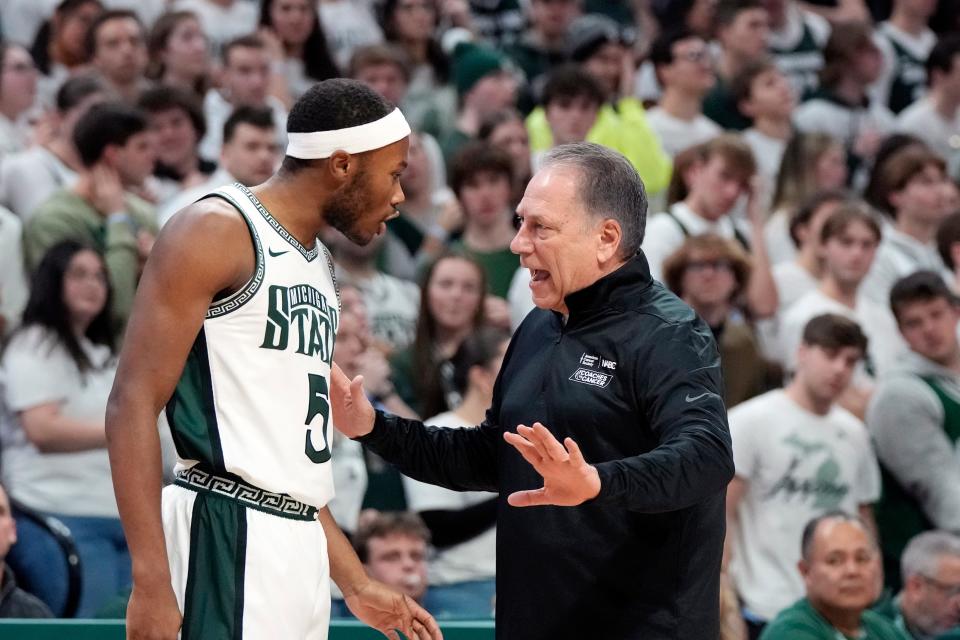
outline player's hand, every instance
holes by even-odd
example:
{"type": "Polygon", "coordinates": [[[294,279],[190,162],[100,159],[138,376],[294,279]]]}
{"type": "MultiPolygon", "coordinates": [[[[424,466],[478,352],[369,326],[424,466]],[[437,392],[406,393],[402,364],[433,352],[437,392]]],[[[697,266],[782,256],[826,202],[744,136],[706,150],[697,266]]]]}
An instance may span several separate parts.
{"type": "Polygon", "coordinates": [[[337,364],[333,363],[331,371],[331,400],[333,415],[333,423],[335,428],[349,438],[357,438],[370,433],[374,425],[375,411],[366,396],[363,389],[363,376],[358,376],[351,381],[337,364]]]}
{"type": "Polygon", "coordinates": [[[566,438],[563,445],[538,421],[531,427],[519,425],[516,433],[504,432],[504,439],[518,450],[543,478],[544,486],[540,489],[516,492],[508,496],[508,504],[519,507],[546,505],[575,506],[598,496],[601,486],[599,475],[596,468],[586,463],[578,446],[572,438],[566,438]]]}
{"type": "Polygon", "coordinates": [[[141,586],[134,583],[126,614],[126,636],[128,640],[176,640],[181,626],[182,616],[173,590],[168,582],[154,588],[141,586]]]}
{"type": "Polygon", "coordinates": [[[392,639],[400,640],[399,631],[411,640],[443,640],[439,626],[433,617],[410,597],[399,593],[376,581],[370,580],[350,595],[345,595],[345,601],[349,609],[358,619],[392,639]]]}

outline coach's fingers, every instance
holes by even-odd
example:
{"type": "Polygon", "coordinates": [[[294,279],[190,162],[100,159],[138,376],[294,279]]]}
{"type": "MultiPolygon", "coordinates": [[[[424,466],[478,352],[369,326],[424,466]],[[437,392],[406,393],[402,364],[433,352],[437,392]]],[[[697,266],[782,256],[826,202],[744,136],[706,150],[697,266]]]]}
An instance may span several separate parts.
{"type": "Polygon", "coordinates": [[[518,507],[525,507],[546,505],[553,504],[546,498],[546,488],[540,488],[540,489],[515,492],[508,496],[508,502],[511,506],[518,507]]]}
{"type": "Polygon", "coordinates": [[[540,466],[542,463],[542,457],[536,449],[533,444],[521,436],[510,432],[504,432],[504,439],[516,449],[526,461],[539,471],[540,466]]]}
{"type": "Polygon", "coordinates": [[[534,422],[533,429],[534,443],[539,442],[552,460],[559,462],[567,462],[570,458],[569,454],[551,432],[539,422],[534,422]]]}
{"type": "Polygon", "coordinates": [[[567,437],[564,442],[565,447],[569,453],[570,461],[577,466],[585,465],[587,464],[577,443],[571,438],[567,437]]]}
{"type": "Polygon", "coordinates": [[[543,443],[536,433],[534,429],[525,425],[518,425],[517,429],[517,433],[523,437],[533,445],[539,455],[543,460],[550,461],[551,457],[543,443]]]}

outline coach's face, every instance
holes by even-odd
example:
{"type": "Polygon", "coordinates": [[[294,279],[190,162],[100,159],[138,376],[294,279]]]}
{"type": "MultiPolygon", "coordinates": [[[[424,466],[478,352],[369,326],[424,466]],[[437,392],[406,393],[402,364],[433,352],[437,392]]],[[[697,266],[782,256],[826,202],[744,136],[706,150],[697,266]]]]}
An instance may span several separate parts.
{"type": "Polygon", "coordinates": [[[520,256],[521,266],[530,270],[531,278],[530,286],[534,303],[539,307],[568,314],[565,297],[592,284],[608,272],[611,262],[616,260],[621,236],[619,224],[609,219],[594,218],[585,211],[578,196],[579,172],[576,168],[556,163],[540,171],[532,178],[518,207],[519,229],[510,246],[511,250],[520,256]]]}

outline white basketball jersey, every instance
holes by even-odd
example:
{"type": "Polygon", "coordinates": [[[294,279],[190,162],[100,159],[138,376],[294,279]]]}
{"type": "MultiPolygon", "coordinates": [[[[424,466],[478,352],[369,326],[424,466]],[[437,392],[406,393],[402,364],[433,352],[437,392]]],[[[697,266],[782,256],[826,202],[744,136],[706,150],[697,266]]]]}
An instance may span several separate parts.
{"type": "Polygon", "coordinates": [[[232,474],[261,489],[276,493],[285,493],[306,504],[322,507],[335,495],[330,462],[330,424],[329,379],[339,315],[339,302],[329,254],[318,239],[313,250],[307,250],[279,224],[248,189],[239,184],[215,190],[209,197],[222,197],[242,214],[248,225],[256,257],[255,274],[240,291],[212,303],[186,362],[181,378],[166,409],[178,455],[178,470],[198,465],[209,473],[228,477],[232,474]]]}

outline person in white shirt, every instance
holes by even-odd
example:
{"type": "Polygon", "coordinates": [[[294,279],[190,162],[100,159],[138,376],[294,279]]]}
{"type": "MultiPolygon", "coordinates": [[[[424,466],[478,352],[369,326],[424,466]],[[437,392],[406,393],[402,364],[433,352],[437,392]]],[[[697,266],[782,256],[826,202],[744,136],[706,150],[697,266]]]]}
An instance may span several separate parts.
{"type": "Polygon", "coordinates": [[[647,112],[648,123],[660,139],[664,149],[670,156],[675,156],[685,149],[708,140],[721,133],[720,127],[702,114],[703,99],[716,82],[711,51],[707,43],[699,36],[684,30],[664,34],[658,38],[651,48],[650,57],[663,90],[659,104],[647,112]]]}
{"type": "Polygon", "coordinates": [[[750,63],[734,78],[730,90],[740,112],[752,120],[752,125],[743,132],[743,139],[752,149],[758,168],[758,174],[764,182],[764,191],[772,196],[786,146],[793,134],[791,117],[796,104],[796,97],[788,78],[771,59],[750,63]]]}
{"type": "Polygon", "coordinates": [[[258,3],[250,2],[246,0],[174,0],[171,9],[178,11],[190,11],[198,17],[214,53],[219,52],[229,41],[255,32],[257,28],[258,10],[258,3]]]}
{"type": "Polygon", "coordinates": [[[872,90],[876,99],[887,106],[893,113],[898,113],[924,95],[926,87],[926,75],[925,62],[937,40],[936,34],[927,25],[937,7],[937,2],[929,0],[894,0],[890,18],[877,26],[874,39],[884,59],[883,70],[872,90]]]}
{"type": "Polygon", "coordinates": [[[0,340],[9,334],[20,324],[20,316],[28,298],[28,287],[25,273],[22,246],[22,226],[20,220],[6,208],[0,207],[0,340]]]}
{"type": "Polygon", "coordinates": [[[28,51],[19,45],[0,43],[0,158],[27,148],[31,142],[32,127],[28,119],[31,109],[34,105],[37,93],[37,72],[32,58],[28,51]]]}
{"type": "Polygon", "coordinates": [[[813,318],[803,327],[802,338],[796,354],[797,372],[786,389],[772,391],[734,407],[729,416],[736,474],[727,491],[727,533],[724,562],[742,601],[744,618],[755,631],[804,595],[803,581],[796,567],[801,555],[798,541],[806,523],[814,517],[839,509],[873,522],[871,505],[880,497],[880,474],[864,424],[836,403],[852,379],[857,363],[864,357],[868,340],[856,323],[846,317],[826,313],[813,318]]]}
{"type": "Polygon", "coordinates": [[[874,182],[879,203],[893,217],[893,224],[888,226],[870,271],[863,285],[863,294],[879,305],[888,305],[890,291],[896,281],[919,270],[930,270],[940,273],[946,282],[952,278],[937,250],[936,237],[938,227],[953,210],[953,188],[945,173],[945,163],[937,154],[922,147],[908,146],[891,156],[875,169],[879,174],[874,182]]]}
{"type": "Polygon", "coordinates": [[[822,50],[830,35],[830,23],[824,18],[804,8],[795,0],[763,0],[763,5],[768,12],[770,23],[770,31],[768,40],[770,51],[780,69],[788,76],[797,96],[816,89],[819,85],[818,75],[823,65],[822,50]]]}
{"type": "Polygon", "coordinates": [[[361,46],[383,43],[384,39],[383,31],[374,16],[373,0],[318,0],[319,17],[331,53],[337,65],[342,69],[346,69],[354,49],[361,46]]]}
{"type": "Polygon", "coordinates": [[[776,292],[765,247],[762,242],[752,242],[751,238],[762,238],[763,213],[758,200],[758,189],[754,177],[756,167],[750,148],[736,134],[724,134],[698,147],[693,161],[680,177],[687,188],[686,198],[675,203],[665,212],[651,217],[648,222],[642,248],[648,260],[652,276],[662,280],[664,260],[682,246],[686,237],[712,233],[729,240],[735,240],[753,256],[753,269],[745,291],[746,304],[753,317],[769,317],[777,308],[776,292]],[[742,196],[747,196],[748,227],[735,220],[731,213],[742,196]]]}

